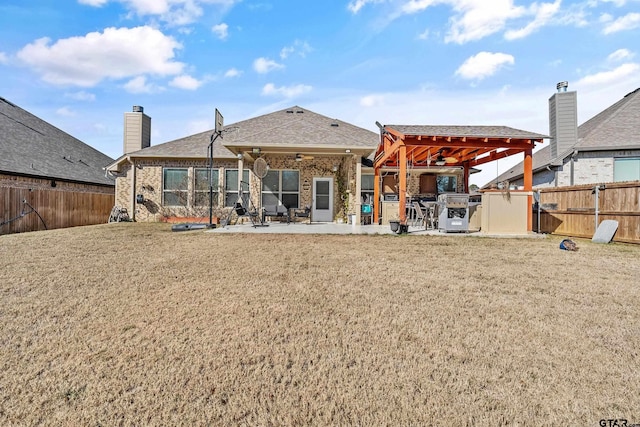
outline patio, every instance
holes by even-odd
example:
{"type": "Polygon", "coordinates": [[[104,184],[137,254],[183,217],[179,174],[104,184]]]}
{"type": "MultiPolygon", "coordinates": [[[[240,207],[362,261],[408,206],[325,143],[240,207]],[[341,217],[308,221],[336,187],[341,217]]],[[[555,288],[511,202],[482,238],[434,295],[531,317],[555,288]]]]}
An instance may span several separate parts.
{"type": "MultiPolygon", "coordinates": [[[[255,227],[250,223],[231,225],[223,227],[219,226],[214,229],[208,230],[208,232],[222,234],[236,233],[259,234],[328,234],[395,235],[400,236],[399,234],[392,232],[389,225],[357,225],[333,223],[313,223],[309,224],[299,223],[270,222],[269,226],[259,227],[255,227]]],[[[422,227],[408,225],[408,232],[404,235],[478,237],[509,238],[543,238],[547,235],[533,233],[523,234],[503,234],[497,235],[479,232],[457,232],[447,233],[436,230],[426,230],[422,227]]]]}

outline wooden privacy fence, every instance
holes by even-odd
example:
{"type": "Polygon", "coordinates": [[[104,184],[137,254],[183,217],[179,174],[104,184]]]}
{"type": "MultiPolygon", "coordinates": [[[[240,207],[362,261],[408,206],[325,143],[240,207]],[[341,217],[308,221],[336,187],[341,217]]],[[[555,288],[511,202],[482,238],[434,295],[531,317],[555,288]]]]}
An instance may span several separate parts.
{"type": "Polygon", "coordinates": [[[0,187],[0,225],[0,234],[7,234],[32,231],[98,224],[107,222],[115,200],[114,192],[70,191],[51,189],[36,189],[9,187],[0,187]]]}
{"type": "MultiPolygon", "coordinates": [[[[619,225],[613,241],[640,244],[640,180],[632,182],[610,183],[595,185],[586,185],[540,189],[540,232],[569,236],[592,238],[596,228],[596,217],[598,224],[605,220],[617,220],[619,225]]],[[[538,211],[534,207],[534,230],[538,231],[537,219],[538,211]]]]}

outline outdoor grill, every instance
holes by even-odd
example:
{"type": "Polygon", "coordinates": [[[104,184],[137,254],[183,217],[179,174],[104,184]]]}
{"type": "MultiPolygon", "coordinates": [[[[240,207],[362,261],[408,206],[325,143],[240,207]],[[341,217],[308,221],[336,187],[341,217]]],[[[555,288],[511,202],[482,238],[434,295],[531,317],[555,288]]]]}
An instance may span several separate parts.
{"type": "Polygon", "coordinates": [[[467,232],[469,228],[469,194],[447,194],[442,194],[438,196],[438,227],[440,231],[449,232],[457,231],[460,232],[467,232]]]}

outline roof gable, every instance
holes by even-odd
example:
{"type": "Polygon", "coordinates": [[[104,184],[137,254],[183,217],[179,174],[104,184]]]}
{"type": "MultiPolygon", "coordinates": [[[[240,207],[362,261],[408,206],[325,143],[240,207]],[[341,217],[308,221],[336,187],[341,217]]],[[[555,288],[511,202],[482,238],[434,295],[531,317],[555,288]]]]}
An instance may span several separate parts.
{"type": "Polygon", "coordinates": [[[5,99],[0,97],[0,172],[95,184],[106,185],[114,185],[113,179],[105,177],[104,168],[113,160],[109,157],[52,125],[42,120],[5,99]]]}

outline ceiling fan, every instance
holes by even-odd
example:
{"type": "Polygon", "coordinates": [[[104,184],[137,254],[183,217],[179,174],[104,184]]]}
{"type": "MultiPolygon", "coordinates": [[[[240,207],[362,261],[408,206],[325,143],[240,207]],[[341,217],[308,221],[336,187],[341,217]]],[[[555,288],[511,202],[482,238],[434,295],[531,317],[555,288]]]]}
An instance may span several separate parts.
{"type": "MultiPolygon", "coordinates": [[[[443,166],[447,164],[455,163],[459,162],[457,158],[452,156],[444,156],[442,153],[444,149],[440,149],[439,151],[438,149],[438,156],[436,157],[435,164],[439,166],[443,166]]],[[[430,157],[430,152],[429,155],[430,157]]]]}
{"type": "Polygon", "coordinates": [[[314,156],[308,155],[306,155],[298,153],[295,158],[296,161],[309,160],[313,160],[314,158],[314,156]]]}

